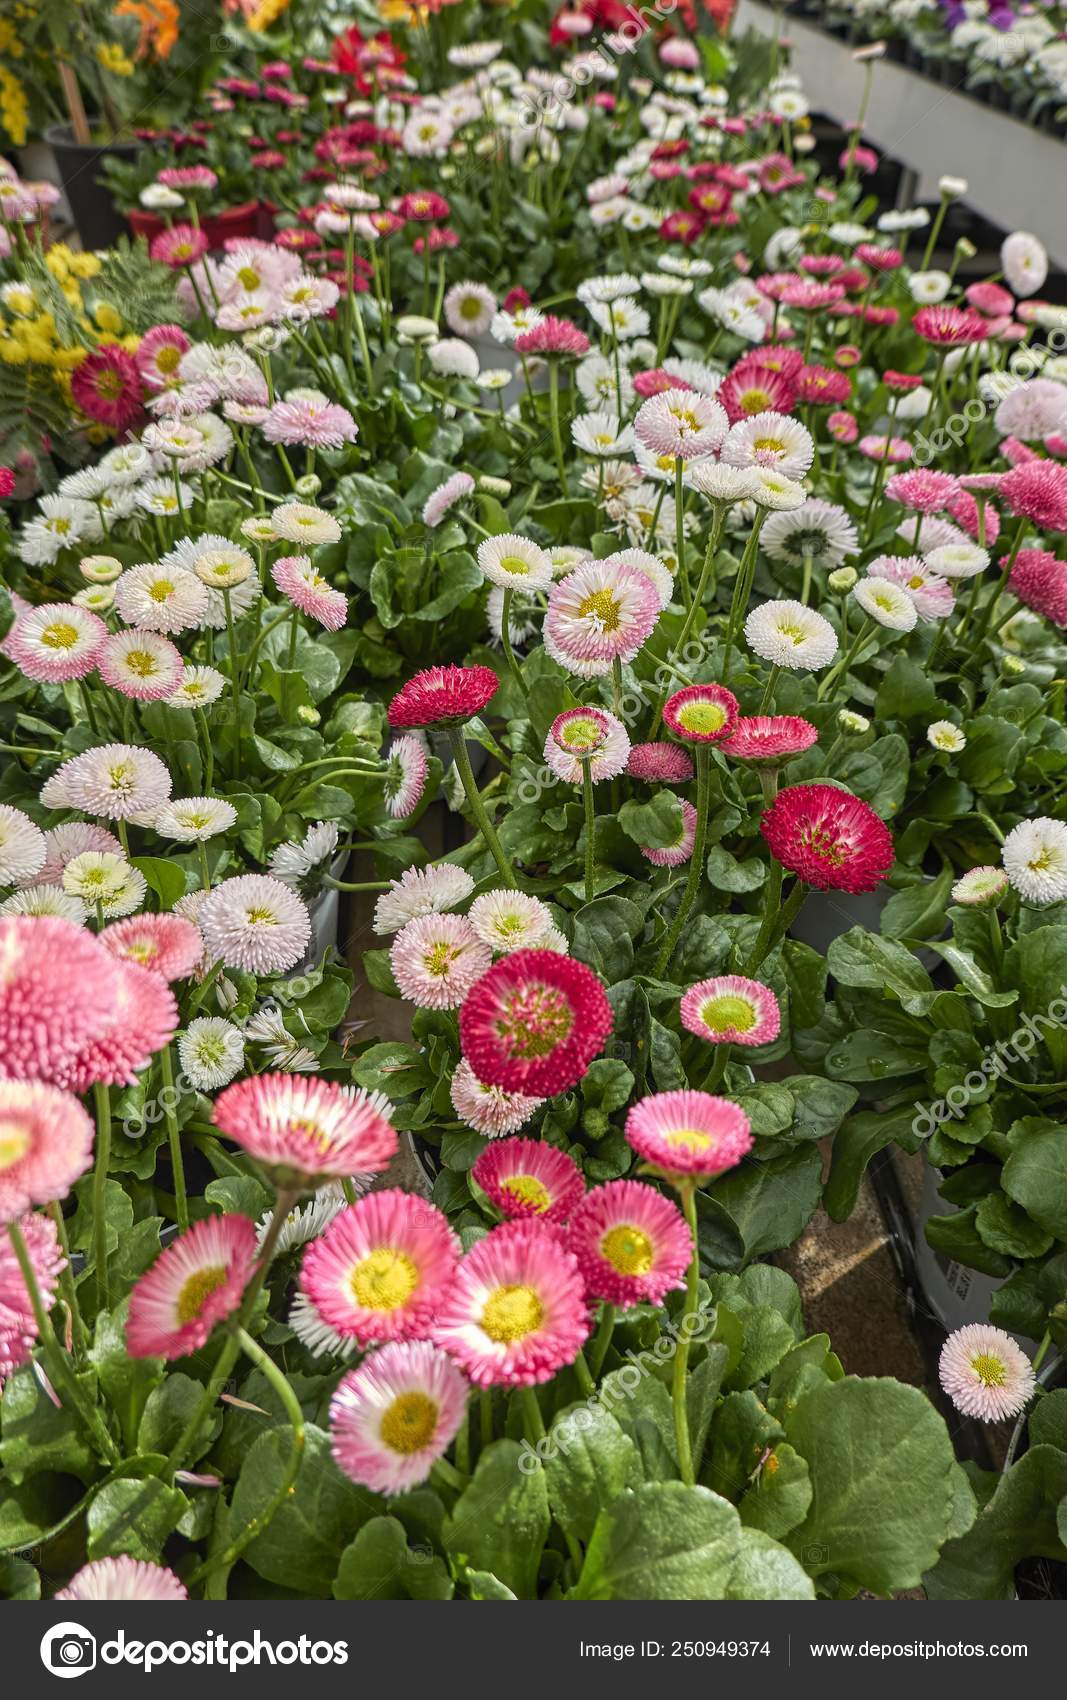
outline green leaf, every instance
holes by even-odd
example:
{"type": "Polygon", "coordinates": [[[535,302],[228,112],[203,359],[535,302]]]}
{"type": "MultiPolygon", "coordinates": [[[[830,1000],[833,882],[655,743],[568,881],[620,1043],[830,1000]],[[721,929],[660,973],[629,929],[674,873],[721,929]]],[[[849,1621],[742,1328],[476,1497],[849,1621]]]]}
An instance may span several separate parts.
{"type": "Polygon", "coordinates": [[[777,1539],[787,1534],[804,1520],[811,1504],[812,1492],[810,1476],[806,1462],[789,1443],[779,1443],[759,1467],[756,1477],[740,1500],[738,1508],[743,1524],[761,1530],[777,1539]]]}
{"type": "Polygon", "coordinates": [[[137,1433],[145,1403],[153,1387],[163,1379],[164,1360],[157,1358],[132,1358],[126,1349],[127,1300],[123,1301],[112,1310],[99,1312],[94,1323],[93,1340],[88,1356],[96,1371],[100,1386],[120,1421],[127,1450],[132,1453],[136,1450],[137,1433]]]}
{"type": "Polygon", "coordinates": [[[816,1146],[806,1144],[767,1162],[746,1161],[713,1183],[707,1193],[728,1214],[743,1239],[746,1262],[793,1243],[810,1220],[820,1201],[822,1181],[821,1157],[816,1146]]]}
{"type": "Polygon", "coordinates": [[[643,1478],[640,1458],[636,1445],[615,1420],[597,1401],[571,1405],[557,1415],[548,1433],[553,1449],[546,1455],[545,1468],[550,1508],[561,1526],[583,1543],[588,1542],[599,1512],[609,1506],[624,1489],[638,1486],[643,1478]]]}
{"type": "Polygon", "coordinates": [[[743,1527],[740,1552],[730,1580],[726,1597],[735,1600],[813,1600],[815,1596],[814,1584],[802,1566],[788,1549],[759,1527],[743,1527]]]}
{"type": "MultiPolygon", "coordinates": [[[[41,1387],[28,1363],[8,1378],[3,1388],[0,1451],[5,1475],[17,1486],[42,1471],[53,1471],[75,1476],[88,1484],[98,1472],[98,1460],[86,1438],[83,1426],[69,1405],[56,1409],[41,1387]]],[[[83,1373],[76,1377],[84,1398],[93,1404],[96,1395],[95,1376],[83,1373]]]]}
{"type": "Polygon", "coordinates": [[[831,1078],[853,1082],[883,1081],[891,1077],[921,1073],[926,1063],[926,1053],[917,1038],[914,1046],[904,1045],[897,1039],[883,1032],[863,1027],[846,1032],[843,1037],[832,1042],[825,1056],[826,1071],[831,1078]]]}
{"type": "Polygon", "coordinates": [[[659,791],[647,802],[628,800],[621,805],[617,816],[619,827],[633,842],[642,847],[661,849],[671,847],[681,840],[683,825],[683,816],[680,799],[671,792],[659,791]]]}
{"type": "Polygon", "coordinates": [[[584,905],[575,915],[572,948],[573,955],[593,969],[609,985],[626,977],[633,962],[634,941],[643,926],[643,915],[637,904],[618,896],[605,896],[584,905]]]}
{"type": "Polygon", "coordinates": [[[729,1392],[718,1412],[712,1429],[710,1454],[702,1476],[715,1491],[732,1500],[738,1499],[753,1480],[767,1449],[776,1446],[784,1437],[784,1429],[752,1390],[729,1392]]]}
{"type": "MultiPolygon", "coordinates": [[[[329,1435],[313,1423],[305,1428],[305,1454],[296,1482],[264,1532],[247,1547],[243,1560],[267,1581],[289,1586],[298,1577],[301,1590],[317,1597],[329,1597],[342,1551],[355,1534],[381,1508],[379,1499],[341,1474],[331,1458],[329,1435]]],[[[260,1435],[245,1456],[232,1497],[230,1527],[240,1529],[262,1513],[277,1488],[288,1463],[290,1444],[289,1429],[280,1427],[260,1435]]]]}
{"type": "Polygon", "coordinates": [[[991,1276],[1004,1277],[1011,1273],[1011,1265],[1007,1258],[987,1246],[977,1231],[976,1221],[977,1205],[946,1214],[929,1216],[925,1221],[924,1230],[928,1244],[941,1255],[991,1276]]]}
{"type": "Polygon", "coordinates": [[[946,1544],[939,1562],[923,1579],[929,1599],[1001,1599],[1013,1597],[1015,1566],[1027,1557],[1043,1557],[1066,1562],[1067,1552],[1057,1525],[1057,1506],[1067,1492],[1067,1453],[1047,1444],[1032,1445],[1025,1455],[1002,1475],[994,1493],[966,1533],[946,1544]]]}
{"type": "Polygon", "coordinates": [[[621,1495],[597,1520],[573,1598],[587,1600],[713,1600],[725,1598],[742,1549],[741,1525],[734,1507],[707,1488],[667,1482],[650,1483],[621,1495]]]}
{"type": "Polygon", "coordinates": [[[441,1558],[424,1548],[409,1549],[403,1525],[395,1517],[377,1517],[366,1523],[343,1553],[333,1587],[333,1597],[339,1600],[424,1599],[451,1599],[453,1592],[452,1580],[441,1558]]]}
{"type": "Polygon", "coordinates": [[[986,1007],[997,1008],[1006,1007],[1018,1001],[1019,993],[1014,990],[998,992],[990,975],[984,970],[971,953],[952,944],[929,939],[927,947],[942,957],[967,991],[986,1007]]]}
{"type": "Polygon", "coordinates": [[[644,1366],[630,1364],[605,1376],[601,1384],[600,1402],[611,1410],[617,1422],[638,1448],[645,1477],[649,1480],[670,1479],[678,1475],[675,1435],[671,1396],[666,1386],[644,1366]],[[636,1368],[643,1378],[633,1386],[632,1377],[636,1368]]]}
{"type": "Polygon", "coordinates": [[[947,863],[934,879],[923,878],[915,885],[894,893],[889,899],[882,913],[880,924],[883,937],[898,940],[905,938],[924,939],[935,937],[942,931],[954,873],[947,863]]]}
{"type": "Polygon", "coordinates": [[[878,1152],[896,1141],[911,1150],[917,1149],[918,1137],[912,1133],[911,1123],[915,1118],[915,1105],[909,1104],[893,1112],[862,1111],[849,1117],[837,1134],[833,1142],[830,1172],[825,1186],[823,1204],[832,1221],[840,1222],[846,1220],[855,1206],[863,1176],[870,1161],[878,1152]]]}
{"type": "Polygon", "coordinates": [[[858,1092],[850,1085],[828,1080],[816,1075],[798,1075],[788,1077],[779,1083],[792,1094],[794,1102],[794,1116],[791,1131],[795,1139],[820,1139],[835,1133],[857,1100],[858,1092]]]}
{"type": "Polygon", "coordinates": [[[132,864],[143,874],[148,885],[159,897],[161,909],[169,911],[186,892],[186,872],[178,863],[161,858],[145,857],[132,857],[132,864]]]}
{"type": "Polygon", "coordinates": [[[542,1552],[551,1522],[545,1472],[541,1466],[525,1471],[519,1467],[529,1457],[515,1440],[504,1439],[493,1442],[480,1456],[472,1479],[445,1523],[444,1544],[452,1559],[489,1571],[521,1598],[534,1598],[542,1552]]]}
{"type": "Polygon", "coordinates": [[[758,889],[767,879],[768,863],[756,855],[739,861],[721,845],[714,845],[709,852],[707,864],[708,879],[716,889],[733,893],[745,893],[758,889]]]}
{"type": "Polygon", "coordinates": [[[0,1556],[0,1597],[9,1601],[39,1600],[41,1596],[41,1580],[38,1572],[29,1561],[9,1556],[0,1556]]]}
{"type": "Polygon", "coordinates": [[[924,1015],[938,994],[926,971],[904,946],[857,926],[832,941],[826,954],[830,970],[841,985],[892,990],[908,1014],[924,1015]]]}
{"type": "Polygon", "coordinates": [[[158,1562],[165,1542],[176,1527],[189,1503],[182,1491],[166,1485],[155,1476],[140,1480],[124,1478],[108,1483],[94,1497],[87,1512],[88,1554],[90,1559],[123,1554],[150,1562],[158,1562]]]}
{"type": "Polygon", "coordinates": [[[1065,1134],[1062,1127],[1029,1133],[1014,1147],[1002,1170],[1001,1183],[1008,1196],[1021,1206],[1034,1221],[1058,1239],[1067,1240],[1067,1163],[1065,1159],[1065,1134]]]}
{"type": "Polygon", "coordinates": [[[784,1419],[788,1441],[807,1462],[813,1491],[812,1507],[803,1524],[792,1532],[788,1542],[814,1575],[832,1573],[856,1586],[884,1595],[917,1585],[934,1562],[951,1526],[954,1453],[945,1423],[921,1391],[890,1379],[847,1378],[810,1390],[784,1419]]]}
{"type": "Polygon", "coordinates": [[[1067,1453],[1067,1389],[1058,1388],[1041,1396],[1031,1410],[1028,1420],[1028,1438],[1031,1446],[1047,1444],[1067,1453]]]}
{"type": "Polygon", "coordinates": [[[894,719],[915,720],[928,716],[936,701],[936,694],[928,671],[905,654],[898,652],[894,657],[880,684],[874,710],[879,721],[894,719]]]}
{"type": "Polygon", "coordinates": [[[199,1405],[204,1391],[202,1383],[180,1373],[172,1373],[148,1395],[138,1432],[138,1449],[168,1455],[199,1405]]]}
{"type": "Polygon", "coordinates": [[[1041,1257],[1053,1244],[1053,1235],[1043,1229],[1022,1209],[999,1192],[991,1192],[979,1201],[976,1208],[975,1225],[980,1237],[989,1248],[1006,1256],[1023,1259],[1041,1257]]]}

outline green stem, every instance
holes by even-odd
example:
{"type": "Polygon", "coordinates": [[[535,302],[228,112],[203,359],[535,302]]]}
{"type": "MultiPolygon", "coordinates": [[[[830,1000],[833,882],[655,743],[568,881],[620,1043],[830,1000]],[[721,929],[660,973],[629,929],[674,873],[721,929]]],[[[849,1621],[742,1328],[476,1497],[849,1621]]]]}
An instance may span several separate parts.
{"type": "Polygon", "coordinates": [[[515,872],[503,850],[480,796],[467,753],[462,727],[448,726],[446,731],[454,762],[474,818],[503,878],[509,886],[513,887],[517,884],[515,872]]]}
{"type": "Polygon", "coordinates": [[[612,1340],[616,1313],[614,1304],[605,1303],[602,1308],[601,1318],[590,1351],[590,1368],[594,1377],[599,1376],[612,1340]]]}
{"type": "Polygon", "coordinates": [[[686,883],[674,920],[668,932],[653,971],[653,978],[661,979],[670,961],[702,879],[710,796],[710,761],[708,745],[701,743],[695,745],[696,783],[696,835],[686,883]]]}
{"type": "Polygon", "coordinates": [[[692,1256],[687,1275],[686,1296],[680,1319],[672,1375],[672,1403],[679,1468],[683,1482],[690,1487],[695,1480],[687,1410],[687,1374],[689,1351],[689,1335],[686,1324],[688,1318],[696,1314],[699,1271],[699,1261],[695,1197],[695,1188],[691,1182],[681,1188],[681,1204],[692,1238],[692,1256]]]}
{"type": "Polygon", "coordinates": [[[681,459],[675,458],[675,502],[676,506],[675,529],[678,579],[682,590],[683,602],[687,611],[696,604],[691,594],[686,557],[686,550],[684,526],[684,503],[685,499],[684,480],[685,463],[681,459]]]}
{"type": "Polygon", "coordinates": [[[172,1049],[168,1043],[160,1053],[160,1064],[163,1087],[162,1096],[166,1128],[173,1173],[177,1223],[180,1232],[184,1233],[189,1227],[187,1196],[180,1133],[176,1110],[176,1091],[174,1079],[172,1049]]]}
{"type": "Polygon", "coordinates": [[[106,1192],[111,1140],[111,1120],[109,1090],[106,1084],[98,1082],[93,1088],[96,1128],[96,1141],[93,1186],[94,1239],[96,1263],[96,1285],[99,1309],[110,1309],[108,1269],[109,1252],[107,1231],[106,1192]]]}
{"type": "Polygon", "coordinates": [[[549,398],[551,426],[560,483],[565,499],[569,494],[561,433],[559,403],[559,366],[558,359],[549,359],[549,398]]]}
{"type": "Polygon", "coordinates": [[[761,508],[757,514],[743,552],[735,580],[725,640],[722,676],[724,682],[728,680],[732,649],[743,621],[755,576],[759,534],[768,511],[761,508]]]}
{"type": "Polygon", "coordinates": [[[766,957],[780,910],[784,871],[781,863],[772,856],[768,878],[763,913],[759,930],[751,952],[742,972],[750,976],[766,957]]]}
{"type": "Polygon", "coordinates": [[[595,894],[595,810],[590,757],[583,757],[581,761],[585,827],[585,894],[587,903],[592,902],[595,894]]]}
{"type": "Polygon", "coordinates": [[[583,1352],[579,1350],[573,1366],[583,1398],[592,1398],[596,1392],[596,1383],[583,1352]]]}
{"type": "Polygon", "coordinates": [[[771,668],[758,710],[759,715],[765,714],[772,700],[774,690],[781,668],[775,663],[771,668]]]}
{"type": "Polygon", "coordinates": [[[824,676],[817,689],[816,702],[822,701],[830,686],[839,676],[847,678],[848,671],[875,630],[875,622],[868,617],[863,623],[854,640],[844,655],[824,676]]]}
{"type": "Polygon", "coordinates": [[[70,1250],[65,1221],[60,1203],[54,1201],[48,1205],[48,1212],[55,1226],[59,1244],[64,1260],[64,1265],[59,1278],[60,1288],[71,1317],[72,1341],[76,1358],[83,1356],[87,1346],[88,1338],[81,1312],[70,1262],[70,1250]]]}
{"type": "Polygon", "coordinates": [[[511,601],[514,593],[511,588],[505,588],[503,592],[501,619],[501,640],[503,650],[510,673],[519,687],[525,701],[529,702],[529,692],[513,652],[509,630],[511,601]]]}

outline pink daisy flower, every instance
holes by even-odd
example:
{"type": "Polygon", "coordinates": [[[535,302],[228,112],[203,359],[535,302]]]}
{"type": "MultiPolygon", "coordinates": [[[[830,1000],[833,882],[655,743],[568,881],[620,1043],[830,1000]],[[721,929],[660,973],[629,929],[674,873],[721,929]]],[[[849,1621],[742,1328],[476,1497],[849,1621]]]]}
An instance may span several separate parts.
{"type": "Polygon", "coordinates": [[[676,744],[665,741],[655,741],[632,745],[625,772],[631,777],[650,782],[685,783],[693,777],[694,769],[692,759],[685,750],[676,744]]]}
{"type": "Polygon", "coordinates": [[[141,339],[135,357],[142,379],[149,388],[156,391],[166,389],[177,381],[182,356],[191,346],[190,340],[179,326],[171,323],[152,327],[141,339]]]}
{"type": "Polygon", "coordinates": [[[1016,1416],[1025,1408],[1035,1391],[1035,1378],[1031,1362],[1008,1333],[989,1324],[974,1323],[953,1331],[944,1342],[939,1362],[939,1380],[944,1391],[963,1414],[990,1422],[1016,1416]]]}
{"type": "Polygon", "coordinates": [[[582,962],[546,949],[519,950],[501,959],[483,975],[466,998],[460,1010],[459,1027],[462,1050],[479,1080],[512,1092],[552,1095],[567,1091],[583,1077],[591,1060],[601,1052],[613,1025],[612,1010],[599,977],[582,962]]]}
{"type": "MultiPolygon", "coordinates": [[[[891,464],[901,464],[909,460],[912,454],[911,446],[906,439],[881,435],[866,435],[858,441],[858,449],[866,458],[877,461],[886,461],[891,464]]],[[[853,440],[852,435],[838,439],[849,443],[853,440]]]]}
{"type": "Polygon", "coordinates": [[[660,599],[651,578],[634,567],[594,560],[584,563],[553,586],[544,622],[543,639],[547,653],[569,671],[585,678],[610,674],[614,661],[631,662],[654,629],[660,614],[660,599]]]}
{"type": "Polygon", "coordinates": [[[454,1279],[440,1303],[434,1340],[456,1360],[477,1386],[530,1386],[551,1380],[560,1368],[573,1362],[589,1334],[589,1313],[577,1259],[539,1222],[507,1222],[476,1243],[458,1265],[454,1279]]]}
{"type": "Polygon", "coordinates": [[[201,189],[207,190],[217,187],[219,179],[216,173],[205,165],[192,165],[194,166],[164,168],[157,173],[157,181],[166,186],[176,190],[201,189]]]}
{"type": "Polygon", "coordinates": [[[106,637],[99,649],[97,663],[102,680],[126,696],[141,701],[156,701],[173,694],[183,676],[184,667],[182,656],[174,644],[158,633],[137,629],[117,632],[106,637]]]}
{"type": "Polygon", "coordinates": [[[225,880],[208,892],[197,918],[209,962],[261,975],[279,973],[294,967],[306,951],[312,934],[308,904],[282,881],[270,875],[248,874],[225,880]]]}
{"type": "Polygon", "coordinates": [[[721,742],[720,748],[734,759],[776,765],[804,752],[818,741],[818,730],[812,723],[801,717],[785,715],[759,715],[737,719],[729,737],[721,742]]]}
{"type": "Polygon", "coordinates": [[[208,251],[209,241],[202,229],[187,223],[179,223],[155,236],[150,245],[150,258],[175,270],[187,269],[203,258],[208,251]]]}
{"type": "MultiPolygon", "coordinates": [[[[844,372],[819,365],[805,365],[797,375],[797,400],[801,403],[822,406],[836,406],[848,400],[852,392],[852,383],[844,372]]],[[[838,357],[845,351],[839,348],[838,357]]]]}
{"type": "Polygon", "coordinates": [[[323,1234],[307,1248],[299,1282],[326,1323],[345,1338],[355,1337],[363,1345],[389,1340],[427,1337],[459,1257],[459,1242],[441,1211],[415,1195],[392,1188],[369,1194],[336,1216],[323,1234]]]}
{"type": "Polygon", "coordinates": [[[920,556],[901,557],[888,555],[879,557],[870,562],[865,570],[868,575],[884,578],[900,586],[915,605],[920,617],[928,621],[943,618],[952,613],[955,603],[954,590],[948,580],[934,573],[920,556]]]}
{"type": "Polygon", "coordinates": [[[358,427],[351,413],[341,405],[309,399],[278,401],[271,408],[262,426],[264,436],[271,443],[312,448],[340,449],[347,442],[354,442],[358,436],[358,427]]]}
{"type": "Polygon", "coordinates": [[[384,785],[384,802],[387,813],[394,819],[406,818],[411,815],[421,799],[425,786],[428,769],[428,759],[422,744],[415,736],[403,736],[393,743],[387,752],[384,785]]]}
{"type": "Polygon", "coordinates": [[[422,916],[408,921],[394,939],[390,953],[392,971],[401,995],[421,1008],[450,1009],[459,1007],[471,989],[491,965],[493,952],[479,938],[467,917],[447,913],[422,916]]]}
{"type": "Polygon", "coordinates": [[[634,420],[634,432],[639,443],[655,456],[666,456],[675,461],[686,461],[718,453],[730,426],[727,414],[717,400],[688,389],[669,389],[646,400],[639,409],[634,420]]]}
{"type": "Polygon", "coordinates": [[[773,855],[801,880],[822,890],[836,889],[856,893],[874,890],[894,864],[893,840],[887,826],[867,803],[832,785],[814,783],[788,786],[762,816],[760,829],[773,855]]]}
{"type": "Polygon", "coordinates": [[[513,1133],[523,1126],[544,1102],[544,1098],[486,1085],[479,1080],[465,1058],[461,1058],[454,1071],[450,1085],[450,1096],[453,1107],[460,1120],[476,1131],[490,1138],[496,1138],[513,1133]]]}
{"type": "Polygon", "coordinates": [[[492,669],[484,666],[466,667],[451,665],[428,668],[418,673],[393,697],[388,710],[389,725],[395,729],[412,727],[421,728],[462,723],[480,714],[497,690],[500,681],[492,669]]]}
{"type": "Polygon", "coordinates": [[[119,434],[125,432],[141,414],[143,395],[140,372],[132,355],[117,344],[101,344],[81,361],[70,375],[70,394],[78,408],[90,419],[119,434]]]}
{"type": "Polygon", "coordinates": [[[644,1160],[668,1177],[707,1180],[737,1165],[753,1144],[749,1119],[739,1106],[721,1097],[687,1089],[649,1095],[632,1105],[628,1113],[625,1132],[630,1145],[644,1160]]]}
{"type": "Polygon", "coordinates": [[[584,1195],[585,1190],[581,1172],[573,1159],[555,1147],[538,1140],[511,1138],[495,1142],[477,1157],[470,1176],[501,1214],[508,1218],[537,1217],[544,1221],[565,1222],[584,1195]]]}
{"type": "Polygon", "coordinates": [[[567,709],[553,720],[544,744],[545,761],[556,776],[567,783],[582,784],[585,766],[593,783],[616,777],[625,768],[630,749],[629,737],[621,721],[608,711],[594,707],[567,709]]]}
{"type": "Polygon", "coordinates": [[[127,1351],[131,1357],[162,1357],[170,1361],[188,1356],[203,1348],[217,1324],[237,1309],[257,1264],[258,1248],[255,1225],[248,1217],[226,1214],[201,1219],[162,1253],[148,1272],[136,1282],[130,1295],[126,1335],[127,1351]]]}
{"type": "Polygon", "coordinates": [[[626,1309],[638,1304],[661,1304],[667,1292],[683,1288],[694,1251],[690,1230],[677,1206],[650,1185],[625,1179],[598,1186],[585,1195],[567,1226],[566,1243],[578,1262],[589,1297],[626,1309]]]}
{"type": "Polygon", "coordinates": [[[644,399],[659,395],[671,390],[682,391],[692,390],[693,386],[663,368],[655,368],[634,373],[631,380],[636,393],[644,399]]]}
{"type": "Polygon", "coordinates": [[[89,1041],[56,1077],[63,1085],[81,1094],[97,1083],[125,1086],[135,1084],[138,1072],[148,1064],[155,1053],[169,1044],[179,1026],[176,1000],[161,976],[131,960],[115,960],[120,972],[118,988],[107,1011],[107,1026],[89,1041]]]}
{"type": "Polygon", "coordinates": [[[781,1017],[777,998],[770,988],[756,981],[737,975],[726,975],[701,981],[689,988],[683,996],[680,1005],[680,1016],[683,1026],[690,1032],[714,1044],[722,1043],[759,1046],[773,1042],[780,1033],[781,1017]]]}
{"type": "Polygon", "coordinates": [[[107,1029],[122,975],[119,966],[91,934],[68,920],[52,917],[3,917],[0,926],[0,1080],[54,1080],[68,1068],[83,1047],[107,1029]]]}
{"type": "Polygon", "coordinates": [[[424,524],[430,528],[436,528],[456,504],[474,492],[476,486],[474,478],[465,472],[456,472],[431,492],[424,503],[421,516],[424,524]]]}
{"type": "Polygon", "coordinates": [[[133,961],[171,981],[188,978],[197,966],[203,954],[203,946],[199,929],[189,921],[169,912],[127,918],[103,929],[99,936],[101,944],[116,957],[133,961]]]}
{"type": "Polygon", "coordinates": [[[886,482],[885,495],[917,513],[933,514],[945,509],[959,491],[959,484],[955,476],[927,468],[921,468],[904,473],[892,475],[886,482]]]}
{"type": "Polygon", "coordinates": [[[587,353],[590,347],[589,338],[569,320],[550,314],[544,316],[536,326],[520,334],[515,340],[514,346],[517,352],[523,355],[539,355],[545,358],[577,358],[587,353]]]}
{"type": "Polygon", "coordinates": [[[468,1384],[448,1355],[427,1341],[387,1343],[342,1379],[330,1403],[331,1446],[336,1465],[354,1481],[388,1497],[402,1494],[425,1480],[458,1433],[467,1408],[468,1384]]]}
{"type": "Polygon", "coordinates": [[[135,1559],[126,1554],[92,1561],[76,1572],[66,1587],[53,1595],[54,1600],[99,1601],[104,1600],[183,1601],[188,1599],[187,1589],[172,1570],[162,1565],[135,1559]]]}
{"type": "MultiPolygon", "coordinates": [[[[38,1334],[31,1296],[24,1279],[10,1236],[0,1230],[0,1384],[27,1362],[38,1339],[38,1334]]],[[[32,1267],[37,1287],[46,1311],[51,1309],[57,1289],[59,1276],[67,1263],[60,1247],[56,1226],[50,1218],[32,1211],[12,1220],[21,1234],[32,1267]]]]}
{"type": "MultiPolygon", "coordinates": [[[[976,486],[972,485],[968,488],[962,488],[949,504],[946,510],[971,537],[977,540],[980,529],[986,546],[991,546],[996,543],[1001,527],[1000,512],[989,502],[985,501],[981,529],[979,525],[979,512],[978,501],[970,490],[976,486]]],[[[999,488],[1000,475],[995,475],[994,488],[999,488]]],[[[961,486],[967,480],[961,479],[961,486]]]]}
{"type": "Polygon", "coordinates": [[[858,435],[858,425],[854,416],[847,411],[841,410],[830,413],[827,418],[827,427],[829,434],[839,442],[849,444],[855,442],[858,435]]]}
{"type": "Polygon", "coordinates": [[[731,735],[739,712],[739,703],[731,691],[716,684],[687,686],[668,697],[663,710],[663,722],[679,738],[690,743],[721,743],[731,735]]]}
{"type": "Polygon", "coordinates": [[[923,306],[913,316],[912,325],[916,334],[932,345],[942,347],[959,347],[983,340],[987,333],[986,321],[977,313],[946,304],[923,306]]]}
{"type": "Polygon", "coordinates": [[[695,844],[697,820],[697,810],[687,799],[680,799],[682,820],[679,837],[675,843],[667,846],[640,846],[641,854],[654,865],[671,867],[680,865],[690,860],[695,844]]]}
{"type": "Polygon", "coordinates": [[[291,603],[328,630],[337,631],[345,624],[347,616],[347,597],[334,587],[313,567],[310,558],[303,556],[280,557],[271,567],[271,575],[275,584],[291,603]]]}
{"type": "Polygon", "coordinates": [[[27,678],[43,683],[59,683],[85,677],[97,664],[101,649],[108,635],[105,623],[91,612],[74,604],[49,603],[30,608],[19,615],[5,642],[5,654],[27,678]]]}
{"type": "Polygon", "coordinates": [[[317,1181],[379,1171],[387,1167],[399,1148],[396,1132],[386,1115],[390,1104],[380,1095],[342,1087],[313,1076],[270,1073],[242,1079],[225,1088],[214,1101],[213,1120],[220,1131],[268,1168],[286,1170],[317,1181]]]}
{"type": "MultiPolygon", "coordinates": [[[[1036,549],[1022,549],[1016,556],[1008,581],[1008,588],[1028,607],[1045,616],[1062,629],[1067,627],[1067,563],[1056,558],[1052,551],[1036,549]]],[[[1002,569],[1007,566],[1010,556],[1001,559],[1002,569]]]]}
{"type": "Polygon", "coordinates": [[[1067,467],[1045,460],[1038,460],[1011,469],[1000,479],[1000,491],[1013,514],[1027,517],[1041,529],[1059,532],[1067,531],[1067,467]]]}
{"type": "Polygon", "coordinates": [[[796,404],[796,391],[794,386],[782,372],[777,372],[765,366],[739,362],[738,366],[728,375],[716,393],[716,398],[725,410],[730,424],[768,411],[787,415],[796,404]]]}

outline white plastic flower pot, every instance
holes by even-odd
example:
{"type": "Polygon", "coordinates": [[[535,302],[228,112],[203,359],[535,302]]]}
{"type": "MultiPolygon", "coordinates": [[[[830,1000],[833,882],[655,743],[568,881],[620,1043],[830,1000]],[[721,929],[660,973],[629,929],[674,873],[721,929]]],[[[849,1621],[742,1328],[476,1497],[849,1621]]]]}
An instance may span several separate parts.
{"type": "MultiPolygon", "coordinates": [[[[993,1296],[1003,1282],[964,1265],[933,1250],[926,1239],[925,1224],[930,1217],[954,1213],[957,1207],[943,1199],[938,1188],[938,1172],[928,1165],[925,1171],[915,1234],[915,1257],[916,1267],[929,1308],[948,1333],[969,1324],[988,1322],[993,1296]]],[[[1037,1344],[1023,1336],[1014,1336],[1023,1351],[1033,1357],[1037,1344]]]]}

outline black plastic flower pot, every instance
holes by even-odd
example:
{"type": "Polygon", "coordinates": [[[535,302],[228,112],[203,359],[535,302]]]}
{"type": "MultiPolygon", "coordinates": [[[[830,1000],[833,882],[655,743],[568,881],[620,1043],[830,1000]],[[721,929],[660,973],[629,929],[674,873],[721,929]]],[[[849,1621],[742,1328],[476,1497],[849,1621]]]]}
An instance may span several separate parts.
{"type": "Polygon", "coordinates": [[[126,229],[125,221],[115,208],[111,192],[101,174],[102,161],[109,157],[132,159],[143,145],[135,140],[84,144],[76,141],[69,126],[53,125],[46,132],[46,139],[54,150],[61,180],[82,245],[88,250],[111,246],[126,229]]]}

